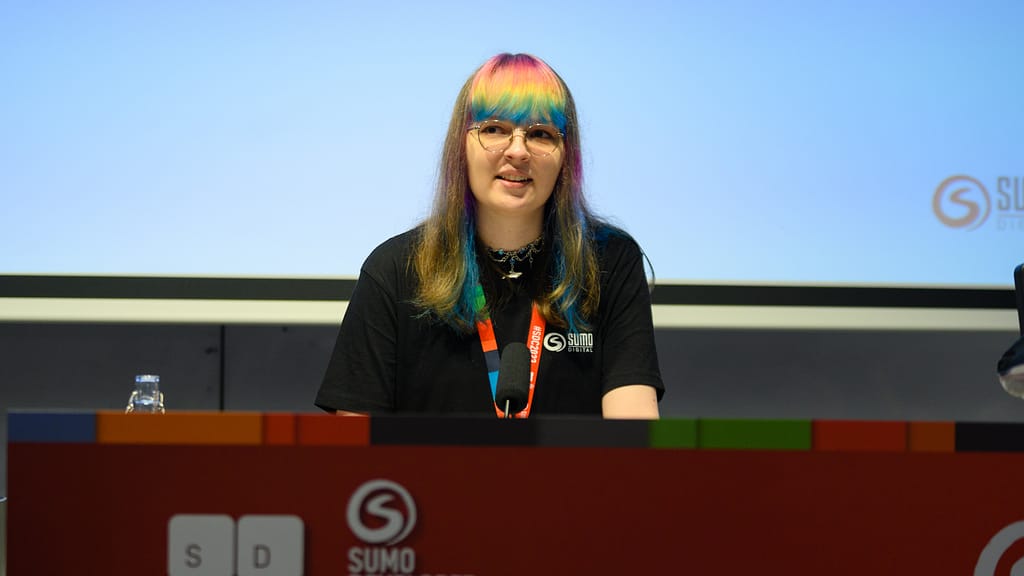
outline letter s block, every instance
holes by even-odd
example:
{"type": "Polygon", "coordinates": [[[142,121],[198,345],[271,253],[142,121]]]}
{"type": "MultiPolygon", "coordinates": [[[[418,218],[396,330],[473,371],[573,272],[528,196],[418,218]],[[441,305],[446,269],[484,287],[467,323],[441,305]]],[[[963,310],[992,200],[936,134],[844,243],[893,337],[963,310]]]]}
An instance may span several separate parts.
{"type": "Polygon", "coordinates": [[[234,542],[235,524],[232,518],[226,515],[174,515],[168,523],[168,576],[232,576],[234,569],[234,542]]]}

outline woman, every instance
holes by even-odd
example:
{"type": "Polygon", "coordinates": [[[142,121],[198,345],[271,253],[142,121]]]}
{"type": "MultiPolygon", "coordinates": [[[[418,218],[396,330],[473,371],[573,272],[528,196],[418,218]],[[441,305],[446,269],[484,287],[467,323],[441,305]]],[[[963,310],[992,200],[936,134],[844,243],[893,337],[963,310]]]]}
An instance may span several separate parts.
{"type": "Polygon", "coordinates": [[[658,418],[658,400],[663,392],[654,341],[649,294],[640,247],[626,234],[591,215],[583,198],[580,141],[574,103],[565,82],[546,64],[533,56],[502,54],[491,58],[470,77],[458,96],[444,147],[436,200],[431,215],[421,225],[380,245],[365,261],[315,404],[326,410],[342,413],[410,412],[501,413],[493,401],[500,353],[509,343],[522,342],[530,346],[531,381],[528,405],[518,414],[600,414],[608,418],[658,418]]]}

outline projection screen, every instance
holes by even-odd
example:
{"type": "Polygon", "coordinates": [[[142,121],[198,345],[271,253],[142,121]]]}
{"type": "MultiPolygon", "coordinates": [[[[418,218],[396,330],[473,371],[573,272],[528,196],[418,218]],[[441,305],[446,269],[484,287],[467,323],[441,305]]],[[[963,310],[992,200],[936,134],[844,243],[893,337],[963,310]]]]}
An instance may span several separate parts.
{"type": "Polygon", "coordinates": [[[1024,259],[1024,77],[1019,72],[1024,46],[1024,4],[1012,0],[898,1],[520,2],[511,7],[465,2],[284,2],[184,1],[159,3],[95,0],[0,3],[0,286],[0,319],[175,320],[175,301],[210,309],[191,320],[337,322],[362,261],[376,244],[415,225],[430,207],[440,150],[456,93],[469,74],[495,52],[532,52],[549,62],[571,86],[581,118],[587,191],[594,209],[634,234],[650,258],[658,305],[782,306],[796,327],[794,304],[813,317],[821,308],[877,306],[990,314],[981,326],[1013,327],[1012,269],[1024,259]],[[262,316],[255,302],[290,307],[292,316],[262,316]]]}

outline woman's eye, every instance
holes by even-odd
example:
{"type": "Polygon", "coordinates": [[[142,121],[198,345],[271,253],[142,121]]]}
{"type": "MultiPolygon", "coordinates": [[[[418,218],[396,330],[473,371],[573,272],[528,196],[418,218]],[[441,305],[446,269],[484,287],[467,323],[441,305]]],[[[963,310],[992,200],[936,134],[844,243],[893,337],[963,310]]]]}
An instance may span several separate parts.
{"type": "Polygon", "coordinates": [[[498,124],[488,124],[481,126],[480,130],[482,134],[488,135],[505,136],[509,134],[511,130],[502,125],[498,124]]]}
{"type": "Polygon", "coordinates": [[[527,138],[534,140],[554,140],[556,137],[553,131],[543,128],[534,128],[527,134],[527,138]]]}

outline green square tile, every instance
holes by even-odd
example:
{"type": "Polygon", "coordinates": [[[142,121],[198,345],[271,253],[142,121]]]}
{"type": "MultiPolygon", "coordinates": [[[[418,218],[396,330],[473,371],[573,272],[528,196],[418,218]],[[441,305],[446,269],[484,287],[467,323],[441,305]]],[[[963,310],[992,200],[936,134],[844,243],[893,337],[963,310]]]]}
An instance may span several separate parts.
{"type": "Polygon", "coordinates": [[[794,450],[810,450],[812,445],[812,428],[810,420],[783,420],[703,419],[698,421],[698,447],[706,449],[794,450]]]}
{"type": "Polygon", "coordinates": [[[697,448],[697,421],[693,419],[664,419],[650,422],[650,447],[655,448],[697,448]]]}

